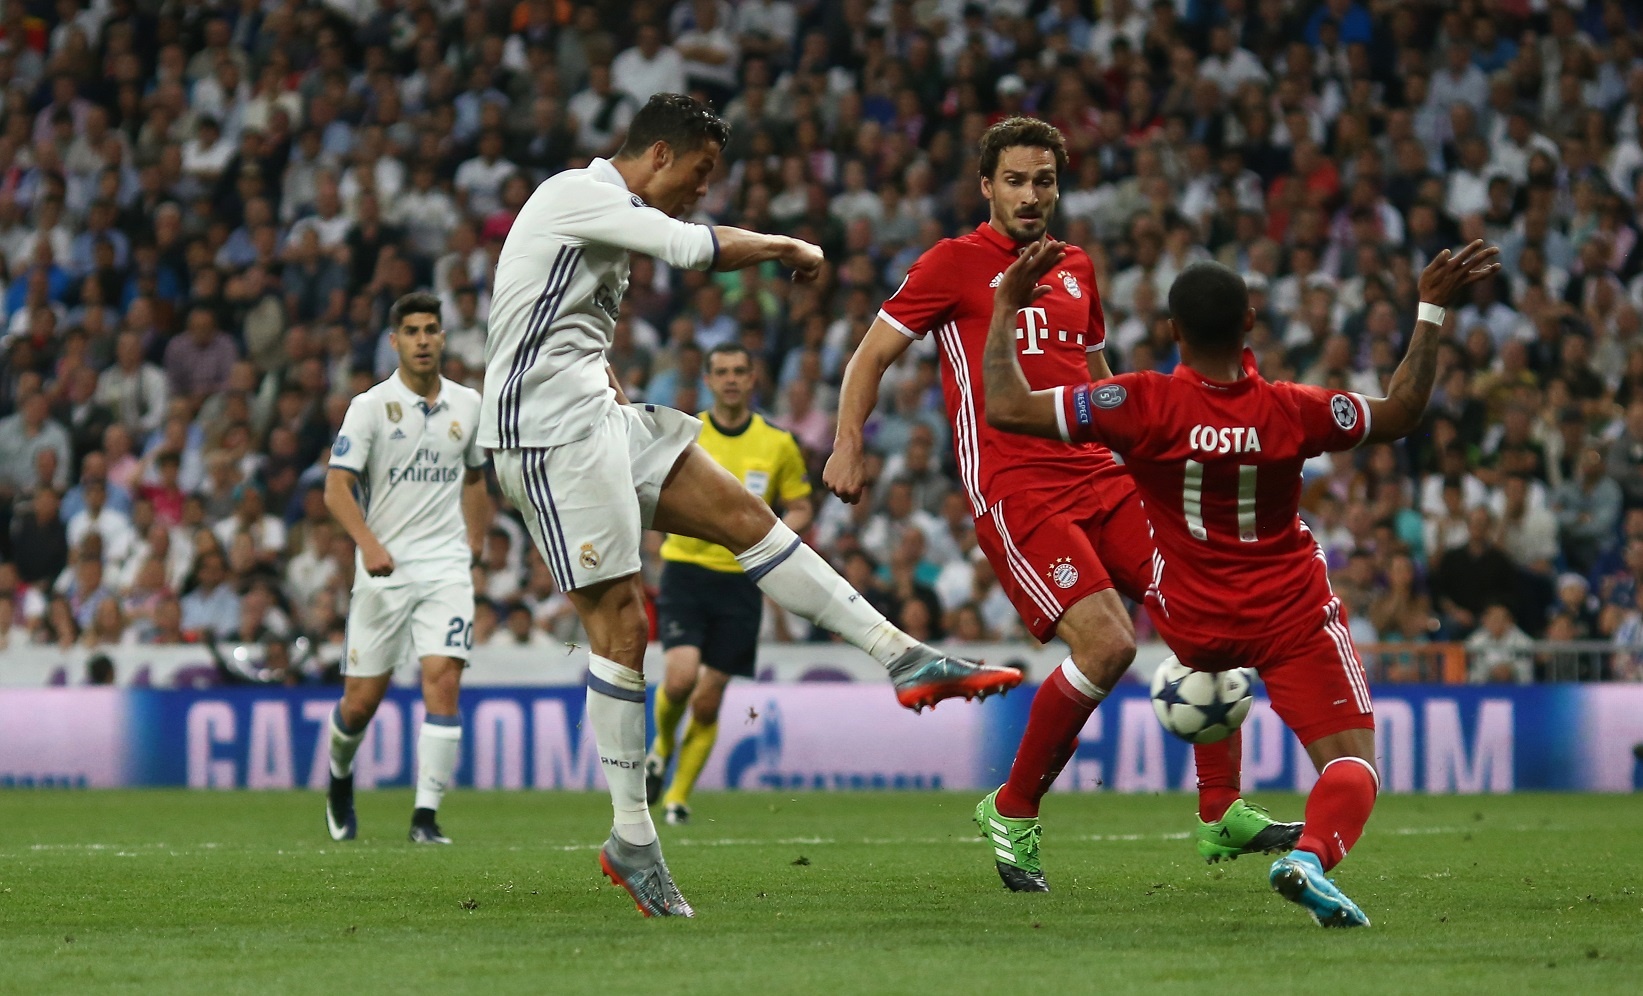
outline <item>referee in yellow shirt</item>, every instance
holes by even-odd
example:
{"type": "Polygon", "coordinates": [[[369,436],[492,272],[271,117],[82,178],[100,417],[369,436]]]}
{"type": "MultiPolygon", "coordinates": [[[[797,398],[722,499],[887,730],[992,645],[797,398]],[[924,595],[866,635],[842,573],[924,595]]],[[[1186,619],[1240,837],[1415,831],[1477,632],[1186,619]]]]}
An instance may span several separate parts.
{"type": "MultiPolygon", "coordinates": [[[[724,690],[731,678],[754,676],[764,597],[726,548],[703,541],[672,534],[660,549],[664,564],[657,607],[666,667],[664,681],[655,698],[656,736],[645,762],[647,799],[652,806],[662,799],[668,824],[682,824],[689,820],[689,795],[713,748],[724,690]],[[688,705],[691,717],[677,749],[675,772],[664,797],[661,789],[675,751],[676,731],[688,705]]],[[[739,345],[727,344],[711,349],[704,364],[713,407],[699,416],[705,424],[699,442],[709,455],[739,479],[747,489],[781,512],[784,523],[800,534],[812,523],[813,508],[804,460],[795,438],[750,409],[754,377],[751,353],[739,345]]]]}

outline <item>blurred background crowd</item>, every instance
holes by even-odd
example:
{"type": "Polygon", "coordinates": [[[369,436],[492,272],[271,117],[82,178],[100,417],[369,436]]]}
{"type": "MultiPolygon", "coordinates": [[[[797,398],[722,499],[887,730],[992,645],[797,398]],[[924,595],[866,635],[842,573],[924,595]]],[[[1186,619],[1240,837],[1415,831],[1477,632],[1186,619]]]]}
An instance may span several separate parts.
{"type": "MultiPolygon", "coordinates": [[[[1114,370],[1169,369],[1176,362],[1163,307],[1172,276],[1193,259],[1216,258],[1246,274],[1259,315],[1252,341],[1265,375],[1380,394],[1411,330],[1418,271],[1441,248],[1480,236],[1503,246],[1505,273],[1454,310],[1428,425],[1407,443],[1317,459],[1307,470],[1304,507],[1362,643],[1470,641],[1476,679],[1530,681],[1547,668],[1523,650],[1531,638],[1607,640],[1618,652],[1583,659],[1569,678],[1638,678],[1643,645],[1643,144],[1643,60],[1639,5],[1608,0],[1325,0],[735,0],[502,0],[90,0],[0,2],[0,593],[0,647],[265,640],[301,633],[337,653],[354,569],[350,541],[328,521],[320,491],[328,448],[351,396],[391,373],[386,307],[402,293],[428,286],[444,300],[448,377],[480,387],[494,261],[520,206],[543,177],[615,151],[633,111],[655,91],[689,91],[722,111],[734,132],[697,217],[816,241],[833,264],[820,285],[795,287],[774,269],[722,275],[680,272],[637,258],[610,359],[631,397],[693,411],[707,406],[702,351],[738,340],[757,357],[760,406],[801,440],[819,486],[843,369],[881,304],[921,252],[984,221],[974,146],[987,125],[1017,113],[1045,117],[1065,133],[1072,154],[1055,229],[1095,259],[1114,370]]],[[[917,636],[957,641],[1023,636],[976,545],[955,477],[933,343],[926,339],[892,370],[871,425],[873,499],[853,508],[826,498],[809,537],[875,603],[917,636]]],[[[476,643],[546,646],[576,639],[574,613],[504,507],[477,570],[476,643]]],[[[771,613],[770,639],[807,639],[810,633],[771,613]]]]}

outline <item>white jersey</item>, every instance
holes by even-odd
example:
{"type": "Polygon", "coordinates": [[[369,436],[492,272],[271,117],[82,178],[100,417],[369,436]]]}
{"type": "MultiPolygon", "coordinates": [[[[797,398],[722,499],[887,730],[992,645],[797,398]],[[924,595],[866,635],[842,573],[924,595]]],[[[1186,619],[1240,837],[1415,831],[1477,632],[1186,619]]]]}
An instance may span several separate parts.
{"type": "Polygon", "coordinates": [[[505,241],[495,275],[486,345],[486,371],[479,443],[493,449],[552,447],[576,441],[591,433],[615,398],[607,378],[605,354],[610,345],[620,302],[629,284],[629,251],[646,254],[680,268],[709,269],[717,259],[717,241],[710,227],[675,220],[631,194],[618,171],[605,159],[595,159],[588,168],[561,172],[541,183],[520,211],[505,241]]]}
{"type": "Polygon", "coordinates": [[[353,472],[359,479],[367,526],[388,551],[396,567],[387,577],[369,576],[356,553],[355,590],[468,577],[472,557],[460,503],[466,469],[483,467],[487,455],[478,443],[479,393],[442,377],[438,398],[431,408],[402,381],[397,370],[385,380],[352,399],[332,451],[329,466],[353,472]]]}

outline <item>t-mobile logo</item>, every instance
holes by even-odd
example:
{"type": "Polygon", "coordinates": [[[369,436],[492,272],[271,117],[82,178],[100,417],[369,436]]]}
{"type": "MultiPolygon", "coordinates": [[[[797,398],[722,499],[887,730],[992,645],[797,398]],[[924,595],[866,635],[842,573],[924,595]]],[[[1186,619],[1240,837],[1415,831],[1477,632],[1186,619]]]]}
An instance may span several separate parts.
{"type": "Polygon", "coordinates": [[[1022,351],[1024,355],[1039,355],[1045,351],[1039,347],[1039,342],[1051,335],[1047,327],[1046,309],[1039,307],[1030,307],[1019,310],[1018,315],[1025,316],[1025,328],[1018,326],[1015,339],[1026,341],[1026,348],[1022,351]]]}

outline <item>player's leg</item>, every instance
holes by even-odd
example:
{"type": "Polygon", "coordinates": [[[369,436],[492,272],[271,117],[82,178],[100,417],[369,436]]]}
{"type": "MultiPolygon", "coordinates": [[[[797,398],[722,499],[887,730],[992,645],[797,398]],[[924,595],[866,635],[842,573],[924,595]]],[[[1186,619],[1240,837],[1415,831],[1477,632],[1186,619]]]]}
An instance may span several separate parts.
{"type": "Polygon", "coordinates": [[[1067,642],[1072,654],[1043,680],[1034,698],[1023,735],[1006,784],[978,804],[975,819],[994,847],[995,866],[1006,886],[1015,891],[1049,891],[1038,858],[1040,802],[1076,749],[1078,733],[1133,660],[1135,647],[1133,627],[1076,509],[1065,507],[1066,498],[1030,492],[1003,499],[976,523],[978,543],[994,566],[1001,585],[1032,634],[1042,642],[1057,635],[1067,642]]]}
{"type": "Polygon", "coordinates": [[[646,795],[649,805],[656,805],[660,800],[667,768],[673,756],[679,728],[697,681],[709,602],[699,583],[701,574],[711,573],[690,564],[667,562],[663,567],[656,606],[658,629],[663,645],[665,670],[662,683],[656,689],[654,703],[656,734],[645,760],[646,795]]]}
{"type": "Polygon", "coordinates": [[[328,722],[330,776],[327,790],[326,819],[328,834],[336,841],[353,839],[358,834],[353,795],[353,763],[370,723],[387,691],[394,668],[409,654],[408,625],[413,604],[408,586],[366,588],[354,591],[350,603],[343,664],[344,691],[328,722]]]}
{"type": "Polygon", "coordinates": [[[874,657],[889,670],[901,703],[916,710],[951,696],[984,696],[1019,685],[1021,674],[1014,669],[972,664],[921,644],[889,622],[848,584],[828,563],[693,442],[668,472],[656,500],[653,528],[707,540],[727,547],[761,590],[780,606],[830,631],[874,657]]]}
{"type": "Polygon", "coordinates": [[[452,784],[461,753],[462,725],[459,703],[460,677],[466,661],[454,657],[429,655],[421,658],[423,694],[425,713],[417,744],[416,790],[409,837],[413,843],[447,844],[451,842],[441,830],[437,821],[437,813],[446,792],[452,784]]]}
{"type": "MultiPolygon", "coordinates": [[[[1221,742],[1193,746],[1199,801],[1195,844],[1201,856],[1211,863],[1247,853],[1274,853],[1292,848],[1301,831],[1301,823],[1278,823],[1263,809],[1241,799],[1242,732],[1236,731],[1221,742]]],[[[1091,530],[1095,550],[1120,594],[1138,603],[1143,602],[1155,572],[1155,548],[1145,510],[1127,472],[1118,469],[1118,476],[1098,481],[1096,490],[1106,508],[1091,530]]]]}
{"type": "Polygon", "coordinates": [[[436,815],[444,795],[452,783],[461,752],[462,725],[459,701],[461,676],[471,647],[474,599],[470,581],[463,581],[427,586],[411,620],[412,643],[419,658],[425,715],[418,737],[416,791],[409,838],[414,843],[451,843],[438,826],[436,815]]]}
{"type": "Polygon", "coordinates": [[[1368,917],[1325,876],[1360,839],[1378,793],[1379,780],[1374,761],[1373,714],[1365,674],[1351,642],[1338,601],[1331,601],[1324,627],[1293,654],[1261,672],[1273,707],[1300,739],[1320,774],[1307,799],[1305,829],[1293,853],[1275,862],[1268,876],[1274,890],[1304,907],[1323,927],[1369,926],[1368,917]]]}
{"type": "Polygon", "coordinates": [[[614,828],[600,854],[601,869],[629,892],[644,915],[694,915],[667,870],[645,800],[643,760],[645,751],[645,685],[642,670],[648,627],[638,575],[640,527],[638,502],[627,460],[627,416],[614,410],[587,439],[545,450],[500,450],[493,456],[502,493],[522,512],[530,534],[582,621],[590,645],[585,720],[592,730],[613,804],[614,828]]]}
{"type": "Polygon", "coordinates": [[[710,756],[717,739],[719,717],[725,689],[732,676],[709,666],[700,668],[700,676],[690,700],[690,717],[680,743],[674,775],[663,798],[665,817],[669,825],[688,823],[690,795],[710,756]]]}
{"type": "Polygon", "coordinates": [[[673,759],[678,740],[679,729],[697,686],[698,674],[701,668],[701,655],[698,641],[669,647],[664,650],[664,679],[655,691],[654,714],[656,732],[645,760],[647,802],[652,806],[660,802],[667,769],[673,759]]]}

